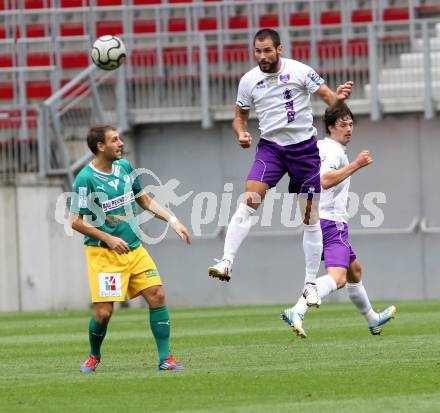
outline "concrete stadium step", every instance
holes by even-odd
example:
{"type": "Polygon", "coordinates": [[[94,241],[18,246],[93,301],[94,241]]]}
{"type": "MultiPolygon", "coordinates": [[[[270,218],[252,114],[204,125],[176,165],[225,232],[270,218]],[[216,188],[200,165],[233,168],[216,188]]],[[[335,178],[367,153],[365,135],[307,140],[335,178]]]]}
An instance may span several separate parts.
{"type": "MultiPolygon", "coordinates": [[[[439,37],[434,37],[430,39],[430,47],[431,51],[440,51],[440,34],[439,37]]],[[[413,46],[414,46],[414,52],[423,52],[424,48],[423,47],[423,39],[416,39],[413,46]]]]}
{"type": "MultiPolygon", "coordinates": [[[[425,79],[424,71],[424,67],[416,67],[412,68],[402,68],[382,69],[379,74],[379,83],[394,83],[402,81],[407,82],[421,82],[425,79]]],[[[440,67],[432,67],[431,71],[432,81],[440,81],[440,67]]]]}
{"type": "MultiPolygon", "coordinates": [[[[414,82],[410,84],[403,84],[399,82],[398,84],[379,84],[378,88],[379,92],[380,98],[414,98],[418,99],[423,98],[424,90],[424,82],[414,82]]],[[[432,82],[431,88],[433,95],[439,98],[440,96],[440,80],[432,82]]],[[[368,83],[364,88],[366,96],[369,100],[371,97],[371,87],[368,83]]]]}
{"type": "MultiPolygon", "coordinates": [[[[415,68],[423,66],[423,54],[418,52],[413,53],[402,53],[400,56],[401,68],[415,68]]],[[[440,62],[440,51],[436,52],[431,52],[431,60],[433,66],[440,62]]]]}

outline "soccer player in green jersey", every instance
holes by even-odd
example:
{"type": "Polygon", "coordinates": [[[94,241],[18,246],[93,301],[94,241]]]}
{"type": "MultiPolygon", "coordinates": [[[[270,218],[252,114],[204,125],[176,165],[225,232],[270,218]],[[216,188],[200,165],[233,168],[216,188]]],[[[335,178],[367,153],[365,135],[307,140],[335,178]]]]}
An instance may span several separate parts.
{"type": "Polygon", "coordinates": [[[80,371],[85,373],[94,372],[101,359],[100,351],[113,310],[114,302],[124,302],[127,294],[131,298],[142,295],[149,306],[151,329],[156,342],[159,355],[158,370],[180,370],[184,367],[172,356],[169,347],[170,321],[161,280],[155,264],[141,243],[136,222],[137,205],[151,212],[155,217],[168,222],[182,240],[190,244],[191,238],[187,228],[143,191],[137,178],[133,176],[133,169],[127,160],[122,159],[124,143],[114,127],[107,125],[98,125],[90,129],[87,138],[88,146],[95,156],[93,160],[79,172],[74,181],[74,195],[72,199],[72,228],[84,235],[88,267],[89,283],[94,312],[89,324],[90,355],[80,367],[80,371]]]}

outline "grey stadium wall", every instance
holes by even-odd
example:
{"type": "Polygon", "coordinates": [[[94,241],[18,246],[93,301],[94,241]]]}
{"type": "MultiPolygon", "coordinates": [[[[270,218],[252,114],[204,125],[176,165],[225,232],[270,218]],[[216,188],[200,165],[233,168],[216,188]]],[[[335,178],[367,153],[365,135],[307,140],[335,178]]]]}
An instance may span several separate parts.
{"type": "MultiPolygon", "coordinates": [[[[136,167],[147,168],[172,190],[177,199],[169,205],[171,209],[190,229],[201,230],[202,237],[195,237],[192,247],[185,246],[172,232],[161,242],[147,247],[157,264],[165,285],[168,303],[174,306],[210,306],[214,305],[288,303],[295,302],[302,287],[304,262],[301,235],[285,229],[280,220],[282,200],[274,200],[271,226],[255,225],[239,251],[229,285],[207,277],[207,267],[222,253],[226,215],[219,220],[219,210],[222,194],[233,193],[230,214],[234,212],[238,194],[244,190],[245,178],[252,161],[258,134],[256,121],[249,122],[254,138],[253,149],[243,150],[237,145],[229,121],[215,123],[213,128],[204,130],[196,123],[137,125],[129,137],[129,157],[136,167]],[[208,198],[218,204],[213,216],[206,218],[206,202],[208,198]],[[200,216],[210,223],[198,226],[200,216]]],[[[357,117],[353,140],[348,149],[349,158],[353,159],[360,150],[367,148],[372,152],[375,164],[356,173],[351,180],[351,190],[359,202],[358,211],[350,221],[352,246],[362,262],[364,282],[372,300],[440,299],[440,281],[437,259],[440,248],[439,183],[440,119],[424,120],[422,113],[394,116],[388,115],[377,123],[364,116],[357,117]],[[382,211],[384,220],[379,227],[365,229],[365,224],[378,217],[378,208],[382,211]],[[384,194],[387,203],[381,203],[383,196],[375,197],[377,193],[384,194]]],[[[80,236],[67,236],[62,225],[55,221],[56,199],[63,190],[59,181],[39,181],[32,177],[24,177],[16,187],[0,187],[0,311],[86,308],[89,302],[85,255],[80,236]]],[[[148,234],[153,236],[162,232],[164,224],[156,220],[148,224],[148,234]]],[[[158,185],[155,179],[145,176],[141,179],[145,185],[158,185]]],[[[332,296],[333,302],[346,300],[345,291],[332,296]]],[[[286,192],[287,182],[284,178],[276,192],[286,192]]],[[[269,223],[271,215],[265,212],[264,223],[269,223]]],[[[315,123],[322,132],[320,121],[317,117],[315,123]]],[[[258,214],[262,220],[263,211],[258,214]]]]}

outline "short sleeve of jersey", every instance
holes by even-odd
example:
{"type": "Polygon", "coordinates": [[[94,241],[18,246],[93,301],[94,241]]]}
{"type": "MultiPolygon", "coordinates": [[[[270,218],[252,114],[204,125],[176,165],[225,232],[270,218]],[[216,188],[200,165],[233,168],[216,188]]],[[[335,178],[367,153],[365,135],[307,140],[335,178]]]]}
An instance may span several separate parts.
{"type": "Polygon", "coordinates": [[[322,176],[326,173],[332,171],[338,170],[341,165],[341,160],[339,154],[326,146],[328,145],[320,145],[319,148],[321,160],[321,164],[320,175],[322,176]]]}
{"type": "Polygon", "coordinates": [[[237,96],[236,103],[237,106],[244,110],[249,110],[251,106],[252,102],[251,90],[251,86],[249,82],[245,76],[243,76],[240,81],[239,83],[237,96]]]}
{"type": "Polygon", "coordinates": [[[303,78],[304,84],[309,93],[314,93],[318,90],[321,85],[325,83],[324,79],[320,77],[318,73],[315,70],[308,66],[303,64],[302,71],[303,78]]]}
{"type": "MultiPolygon", "coordinates": [[[[124,159],[123,159],[119,161],[120,165],[125,169],[128,174],[130,174],[133,172],[133,168],[128,160],[124,159]]],[[[142,192],[142,188],[139,181],[138,177],[136,177],[133,182],[132,185],[133,193],[136,195],[141,192],[142,192]]]]}
{"type": "Polygon", "coordinates": [[[71,212],[75,214],[87,215],[91,214],[89,203],[90,201],[91,185],[86,175],[80,173],[74,180],[73,189],[73,193],[71,201],[71,212]]]}

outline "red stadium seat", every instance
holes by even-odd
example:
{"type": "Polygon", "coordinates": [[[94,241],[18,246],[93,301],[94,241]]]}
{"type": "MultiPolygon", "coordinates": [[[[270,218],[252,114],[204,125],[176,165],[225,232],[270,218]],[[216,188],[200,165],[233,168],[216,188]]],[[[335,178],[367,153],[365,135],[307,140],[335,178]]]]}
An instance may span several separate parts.
{"type": "Polygon", "coordinates": [[[173,17],[168,20],[168,31],[171,32],[183,32],[187,30],[186,23],[186,18],[184,17],[173,17]]]}
{"type": "Polygon", "coordinates": [[[89,0],[60,0],[61,2],[60,4],[62,8],[66,8],[81,7],[85,7],[89,6],[89,0]]]}
{"type": "Polygon", "coordinates": [[[45,37],[46,35],[46,28],[44,24],[30,24],[26,26],[26,36],[31,38],[40,37],[45,37]]]}
{"type": "Polygon", "coordinates": [[[342,41],[338,39],[336,40],[322,40],[317,42],[317,51],[318,57],[326,59],[331,58],[338,58],[342,57],[343,52],[342,41]]]}
{"type": "Polygon", "coordinates": [[[49,53],[39,52],[37,53],[28,53],[26,59],[26,64],[29,66],[49,66],[54,63],[51,61],[51,57],[49,53]]]}
{"type": "Polygon", "coordinates": [[[265,28],[264,27],[270,28],[279,26],[279,18],[278,14],[264,14],[259,16],[259,27],[265,28]]]}
{"type": "Polygon", "coordinates": [[[409,9],[405,7],[401,8],[388,8],[384,9],[383,14],[383,20],[389,21],[404,20],[408,20],[409,18],[409,9]]]}
{"type": "Polygon", "coordinates": [[[306,12],[307,13],[294,13],[290,14],[289,19],[289,25],[293,27],[300,26],[309,26],[310,24],[310,14],[306,12]]]}
{"type": "Polygon", "coordinates": [[[153,66],[157,64],[158,60],[158,53],[156,49],[135,49],[131,51],[130,58],[132,66],[153,66]]]}
{"type": "Polygon", "coordinates": [[[247,44],[232,44],[228,45],[224,45],[223,56],[224,61],[228,63],[245,62],[249,61],[249,48],[247,44]]]}
{"type": "MultiPolygon", "coordinates": [[[[218,63],[219,59],[219,56],[218,49],[217,45],[209,45],[207,48],[207,53],[208,63],[218,63]]],[[[193,63],[200,64],[200,55],[199,50],[200,49],[196,48],[193,51],[193,63]]]]}
{"type": "Polygon", "coordinates": [[[119,6],[123,4],[122,1],[123,0],[96,0],[96,5],[99,6],[119,6]]]}
{"type": "Polygon", "coordinates": [[[338,10],[328,10],[322,12],[320,18],[320,24],[324,25],[328,25],[341,24],[342,21],[341,16],[341,12],[338,10]]]}
{"type": "Polygon", "coordinates": [[[231,29],[245,29],[249,28],[248,17],[244,15],[238,15],[236,16],[231,16],[229,19],[228,24],[228,28],[231,29]]]}
{"type": "Polygon", "coordinates": [[[32,99],[45,99],[51,96],[52,90],[51,84],[49,80],[33,80],[26,82],[26,94],[27,98],[32,99]]]}
{"type": "Polygon", "coordinates": [[[106,35],[118,35],[123,33],[123,25],[121,21],[101,21],[96,23],[96,36],[99,37],[106,35]]]}
{"type": "Polygon", "coordinates": [[[163,63],[166,65],[188,65],[188,55],[186,47],[167,47],[163,49],[163,63]]]}
{"type": "Polygon", "coordinates": [[[6,37],[6,28],[2,25],[0,25],[0,39],[5,39],[6,37]]]}
{"type": "Polygon", "coordinates": [[[213,16],[212,17],[206,16],[208,17],[201,17],[198,22],[198,30],[202,31],[211,30],[217,30],[217,18],[213,16]]]}
{"type": "Polygon", "coordinates": [[[138,20],[134,21],[133,28],[134,33],[154,33],[157,31],[156,26],[156,21],[151,19],[147,20],[138,20]]]}
{"type": "Polygon", "coordinates": [[[354,23],[365,23],[372,22],[373,20],[373,13],[371,9],[356,9],[352,11],[351,17],[351,21],[354,23]]]}
{"type": "Polygon", "coordinates": [[[13,55],[11,54],[3,54],[1,55],[0,56],[0,67],[12,67],[13,65],[13,55]]]}
{"type": "Polygon", "coordinates": [[[89,63],[89,57],[88,52],[76,51],[64,51],[61,56],[61,65],[63,69],[77,69],[84,68],[88,67],[89,63]]]}
{"type": "Polygon", "coordinates": [[[310,59],[311,53],[311,46],[310,41],[293,41],[291,47],[291,51],[292,57],[293,59],[303,61],[301,60],[306,60],[310,59]]]}
{"type": "Polygon", "coordinates": [[[133,5],[148,5],[161,4],[162,2],[162,0],[133,0],[133,5]]]}
{"type": "Polygon", "coordinates": [[[14,92],[13,83],[11,82],[0,82],[0,99],[3,100],[10,100],[14,98],[14,92]]]}
{"type": "Polygon", "coordinates": [[[85,30],[82,22],[64,22],[62,23],[61,24],[60,31],[60,35],[63,36],[81,36],[85,34],[85,30]]]}
{"type": "Polygon", "coordinates": [[[51,0],[25,0],[24,5],[25,8],[28,9],[37,9],[51,7],[51,0]]]}
{"type": "Polygon", "coordinates": [[[366,38],[358,38],[354,39],[349,39],[347,46],[347,55],[350,56],[358,56],[362,57],[368,56],[369,49],[368,46],[368,39],[366,38]]]}

